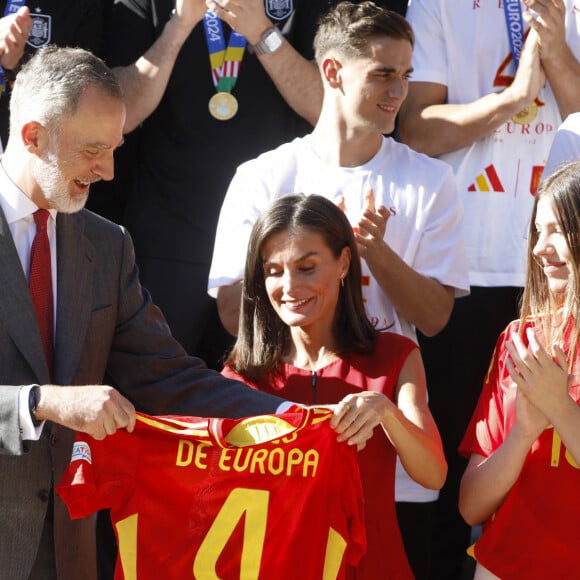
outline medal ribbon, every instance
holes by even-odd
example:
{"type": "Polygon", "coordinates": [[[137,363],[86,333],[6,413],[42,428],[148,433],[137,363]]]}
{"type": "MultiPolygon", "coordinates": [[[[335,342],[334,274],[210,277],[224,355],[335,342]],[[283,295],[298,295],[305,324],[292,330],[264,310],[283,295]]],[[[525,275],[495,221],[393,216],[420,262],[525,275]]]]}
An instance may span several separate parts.
{"type": "MultiPolygon", "coordinates": [[[[4,13],[4,17],[17,12],[20,8],[26,4],[26,0],[9,0],[6,4],[4,13]]],[[[3,69],[0,65],[0,93],[1,95],[5,87],[6,82],[3,69]]]]}
{"type": "Polygon", "coordinates": [[[231,93],[236,83],[238,76],[246,45],[246,38],[232,29],[226,49],[225,37],[221,20],[212,11],[207,11],[203,20],[204,28],[209,55],[213,82],[218,92],[222,92],[231,93]]]}
{"type": "MultiPolygon", "coordinates": [[[[521,53],[528,31],[524,31],[524,23],[522,9],[521,0],[503,0],[503,5],[505,18],[508,31],[508,36],[511,52],[515,67],[514,77],[516,73],[519,63],[521,53]]],[[[501,76],[495,79],[494,86],[509,86],[514,78],[501,76]]],[[[538,107],[544,106],[544,104],[537,96],[533,103],[538,107]]],[[[508,59],[503,64],[507,65],[508,59]]]]}
{"type": "Polygon", "coordinates": [[[522,13],[521,0],[503,0],[503,5],[511,51],[516,71],[518,67],[520,55],[524,44],[524,22],[522,13]]]}

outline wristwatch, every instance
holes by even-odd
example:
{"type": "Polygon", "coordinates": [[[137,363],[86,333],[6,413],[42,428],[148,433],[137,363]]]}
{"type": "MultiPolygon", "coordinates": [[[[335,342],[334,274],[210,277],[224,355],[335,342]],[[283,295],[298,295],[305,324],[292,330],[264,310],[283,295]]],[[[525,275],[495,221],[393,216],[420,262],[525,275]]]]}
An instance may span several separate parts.
{"type": "Polygon", "coordinates": [[[277,51],[282,45],[284,36],[276,26],[272,26],[263,33],[259,42],[250,47],[254,53],[258,55],[267,54],[271,54],[277,51]]]}
{"type": "Polygon", "coordinates": [[[33,425],[38,427],[42,423],[36,417],[36,412],[39,401],[40,392],[39,391],[39,386],[33,386],[29,392],[29,398],[28,403],[30,415],[33,425]]]}

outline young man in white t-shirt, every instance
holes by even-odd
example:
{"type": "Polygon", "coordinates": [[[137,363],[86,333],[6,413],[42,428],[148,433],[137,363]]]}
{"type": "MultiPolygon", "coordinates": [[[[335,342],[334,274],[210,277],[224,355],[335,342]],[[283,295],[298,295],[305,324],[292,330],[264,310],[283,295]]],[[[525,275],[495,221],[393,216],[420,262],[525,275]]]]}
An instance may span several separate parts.
{"type": "Polygon", "coordinates": [[[448,478],[440,494],[433,538],[434,567],[431,580],[460,580],[466,560],[465,552],[472,534],[457,510],[459,482],[467,461],[456,452],[479,396],[498,334],[518,315],[518,299],[524,282],[526,237],[534,197],[554,135],[563,118],[580,107],[580,16],[573,0],[507,0],[491,2],[456,0],[411,0],[407,16],[417,36],[413,59],[414,73],[400,119],[400,140],[421,152],[438,157],[452,165],[463,205],[471,292],[469,298],[458,300],[447,328],[434,339],[420,339],[430,392],[430,406],[441,432],[449,466],[448,478]],[[523,51],[519,50],[527,34],[523,51]]]}
{"type": "MultiPolygon", "coordinates": [[[[325,18],[315,38],[315,55],[323,81],[324,97],[321,114],[313,132],[304,138],[297,139],[240,166],[230,186],[221,210],[208,286],[210,293],[216,293],[222,323],[235,335],[237,331],[241,288],[248,237],[258,215],[277,198],[294,193],[323,195],[341,205],[356,229],[363,270],[363,292],[369,317],[378,330],[388,329],[416,339],[415,327],[428,335],[436,334],[444,327],[450,315],[455,296],[465,295],[468,285],[463,240],[462,213],[452,170],[448,165],[418,153],[384,135],[392,133],[399,108],[406,96],[414,41],[412,30],[404,18],[366,2],[359,5],[343,3],[325,18]]],[[[397,500],[412,500],[428,507],[438,494],[415,486],[408,492],[408,478],[401,474],[397,500]]],[[[417,533],[427,531],[429,517],[418,517],[417,533]]],[[[429,560],[423,552],[417,560],[429,560]]],[[[426,543],[415,535],[417,545],[426,543]]]]}

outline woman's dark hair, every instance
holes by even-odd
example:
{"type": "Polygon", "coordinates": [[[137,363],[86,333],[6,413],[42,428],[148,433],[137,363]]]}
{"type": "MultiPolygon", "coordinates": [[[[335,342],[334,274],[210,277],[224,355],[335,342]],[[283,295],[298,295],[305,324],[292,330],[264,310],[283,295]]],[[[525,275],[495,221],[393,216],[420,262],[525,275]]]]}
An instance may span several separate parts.
{"type": "Polygon", "coordinates": [[[262,252],[266,242],[272,235],[296,228],[302,228],[320,235],[337,260],[346,246],[351,252],[350,266],[341,287],[333,324],[337,351],[341,355],[351,352],[369,352],[375,347],[376,333],[365,312],[362,296],[360,261],[352,228],[345,215],[334,203],[319,195],[294,194],[278,199],[262,214],[253,227],[248,246],[244,277],[238,338],[226,363],[247,379],[256,380],[265,373],[274,372],[282,357],[290,351],[291,343],[290,329],[280,318],[272,306],[266,291],[262,252]]]}

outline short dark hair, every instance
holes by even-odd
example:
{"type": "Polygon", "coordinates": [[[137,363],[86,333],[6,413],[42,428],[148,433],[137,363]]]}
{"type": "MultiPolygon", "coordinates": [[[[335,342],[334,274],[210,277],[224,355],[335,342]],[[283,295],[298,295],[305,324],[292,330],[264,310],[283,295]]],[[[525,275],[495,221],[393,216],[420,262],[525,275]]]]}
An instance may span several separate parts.
{"type": "Polygon", "coordinates": [[[386,37],[398,40],[405,40],[414,46],[414,34],[410,24],[404,17],[397,13],[380,7],[371,1],[367,1],[357,4],[345,0],[334,7],[319,19],[318,27],[314,42],[315,57],[319,65],[326,52],[336,50],[347,56],[356,57],[365,55],[368,48],[369,41],[381,37],[386,37]]]}
{"type": "Polygon", "coordinates": [[[351,352],[371,352],[376,342],[376,332],[366,315],[362,296],[360,260],[352,228],[344,213],[331,201],[319,195],[292,194],[278,199],[269,209],[262,213],[252,229],[246,259],[238,337],[233,350],[227,361],[240,375],[255,381],[262,375],[275,370],[284,354],[289,352],[291,345],[290,329],[278,316],[271,304],[266,289],[262,254],[264,245],[271,236],[295,228],[301,228],[320,234],[335,258],[339,257],[346,246],[351,252],[350,266],[341,289],[334,320],[334,333],[339,355],[351,352]]]}
{"type": "Polygon", "coordinates": [[[83,94],[88,87],[95,87],[105,95],[115,99],[123,100],[122,90],[111,70],[103,61],[88,51],[78,48],[66,48],[49,45],[39,49],[22,68],[16,78],[10,101],[10,132],[16,134],[23,124],[33,119],[45,125],[49,131],[52,124],[58,124],[58,120],[66,116],[73,115],[77,110],[83,94]]]}

